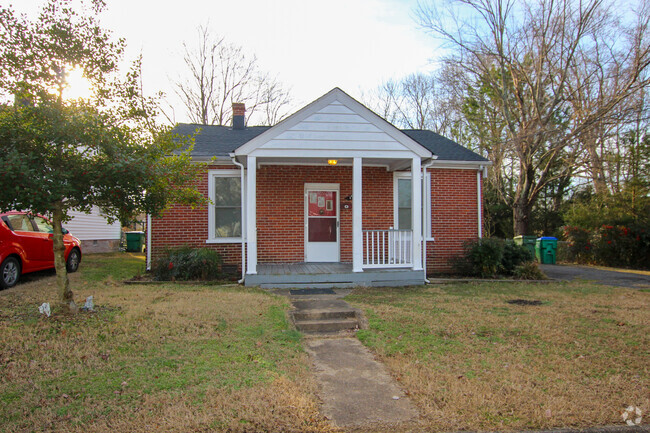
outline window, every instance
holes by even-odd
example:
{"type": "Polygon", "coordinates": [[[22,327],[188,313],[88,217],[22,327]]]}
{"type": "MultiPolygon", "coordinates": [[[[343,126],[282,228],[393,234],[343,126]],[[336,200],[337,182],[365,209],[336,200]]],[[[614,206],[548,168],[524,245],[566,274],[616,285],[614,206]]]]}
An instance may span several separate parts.
{"type": "Polygon", "coordinates": [[[31,221],[27,215],[23,214],[18,214],[14,215],[9,215],[8,220],[11,227],[14,231],[31,232],[35,231],[31,221]]]}
{"type": "Polygon", "coordinates": [[[240,174],[239,170],[209,170],[209,176],[210,188],[209,197],[212,202],[209,209],[209,237],[208,242],[236,242],[241,241],[242,234],[241,203],[241,196],[242,192],[240,174]]]}
{"type": "Polygon", "coordinates": [[[48,233],[53,233],[53,227],[50,222],[41,217],[35,216],[34,221],[36,224],[39,232],[48,233]]]}
{"type": "MultiPolygon", "coordinates": [[[[408,172],[395,173],[394,184],[394,228],[404,230],[412,230],[412,185],[411,174],[408,172]]],[[[424,212],[422,220],[422,233],[425,238],[432,241],[431,234],[431,177],[430,173],[425,173],[424,177],[423,196],[422,205],[424,212]]]]}
{"type": "Polygon", "coordinates": [[[411,229],[412,220],[411,183],[411,179],[399,178],[397,180],[397,199],[398,207],[396,228],[400,229],[409,230],[411,229]]]}

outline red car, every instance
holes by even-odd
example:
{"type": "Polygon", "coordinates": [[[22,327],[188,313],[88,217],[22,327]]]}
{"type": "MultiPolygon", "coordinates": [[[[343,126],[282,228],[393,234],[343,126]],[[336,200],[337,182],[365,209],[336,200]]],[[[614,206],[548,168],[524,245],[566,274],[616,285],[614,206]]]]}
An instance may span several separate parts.
{"type": "MultiPolygon", "coordinates": [[[[28,214],[24,212],[9,212],[0,214],[0,289],[12,288],[18,281],[21,274],[47,269],[54,268],[53,237],[53,227],[50,221],[41,216],[28,214]]],[[[74,272],[78,269],[81,259],[80,241],[64,229],[65,258],[68,272],[74,272]]]]}

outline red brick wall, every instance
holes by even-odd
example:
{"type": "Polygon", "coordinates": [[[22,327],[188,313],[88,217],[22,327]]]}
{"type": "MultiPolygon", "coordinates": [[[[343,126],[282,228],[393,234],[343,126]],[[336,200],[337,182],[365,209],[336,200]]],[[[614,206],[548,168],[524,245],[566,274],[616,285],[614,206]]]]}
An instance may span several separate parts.
{"type": "MultiPolygon", "coordinates": [[[[304,183],[338,183],[340,188],[340,201],[352,194],[352,168],[339,166],[280,166],[262,165],[257,172],[258,263],[301,262],[305,260],[304,255],[304,183]]],[[[392,173],[383,168],[371,167],[363,167],[363,227],[371,229],[387,229],[393,225],[393,198],[392,173]]],[[[340,258],[342,262],[352,262],[352,209],[340,210],[340,258]]]]}
{"type": "MultiPolygon", "coordinates": [[[[338,183],[340,187],[340,201],[352,193],[352,167],[335,166],[277,166],[263,165],[257,170],[258,263],[304,262],[304,183],[338,183]]],[[[448,259],[461,252],[464,240],[478,237],[476,171],[455,169],[431,169],[432,195],[432,233],[436,242],[429,242],[427,250],[427,273],[449,272],[448,259]]],[[[208,216],[207,207],[192,209],[188,206],[174,205],[158,218],[152,220],[152,256],[155,260],[166,248],[187,245],[212,248],[221,254],[225,263],[239,266],[241,262],[241,244],[205,244],[208,234],[208,216]]],[[[374,167],[363,167],[363,229],[387,229],[393,225],[393,174],[384,168],[374,167]]],[[[351,244],[352,210],[340,210],[341,262],[352,262],[351,244]]],[[[197,183],[197,189],[207,196],[208,192],[208,172],[197,183]]],[[[211,166],[210,169],[233,169],[233,166],[211,166]]]]}
{"type": "MultiPolygon", "coordinates": [[[[188,245],[196,247],[207,247],[218,251],[221,255],[224,263],[238,265],[241,273],[241,244],[205,244],[208,237],[208,213],[207,206],[197,207],[193,209],[189,206],[173,205],[163,213],[160,218],[152,218],[151,231],[152,235],[151,244],[152,260],[156,259],[168,248],[173,248],[188,245]]],[[[197,189],[207,197],[208,193],[208,171],[195,183],[197,189]]],[[[234,169],[236,166],[210,166],[209,169],[234,169]]]]}
{"type": "Polygon", "coordinates": [[[436,240],[427,244],[427,273],[439,273],[452,271],[447,261],[452,257],[458,255],[462,252],[463,242],[468,239],[476,239],[478,234],[477,183],[476,170],[452,169],[435,169],[430,169],[431,176],[432,206],[432,235],[436,240]]]}

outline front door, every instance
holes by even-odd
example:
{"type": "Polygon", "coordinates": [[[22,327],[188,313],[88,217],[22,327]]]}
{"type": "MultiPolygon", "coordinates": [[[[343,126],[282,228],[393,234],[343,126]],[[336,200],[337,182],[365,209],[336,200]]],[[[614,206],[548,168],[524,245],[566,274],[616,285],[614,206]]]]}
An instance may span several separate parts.
{"type": "Polygon", "coordinates": [[[340,258],[339,253],[339,184],[306,184],[305,189],[305,262],[338,262],[340,258]]]}

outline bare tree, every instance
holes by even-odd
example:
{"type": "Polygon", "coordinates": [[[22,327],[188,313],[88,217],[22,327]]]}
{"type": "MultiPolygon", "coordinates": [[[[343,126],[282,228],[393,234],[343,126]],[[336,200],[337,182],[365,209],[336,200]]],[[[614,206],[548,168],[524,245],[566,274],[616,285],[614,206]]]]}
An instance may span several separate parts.
{"type": "Polygon", "coordinates": [[[285,117],[291,100],[289,92],[282,84],[268,74],[262,73],[258,66],[256,56],[246,55],[241,47],[227,42],[223,37],[214,37],[206,26],[199,26],[198,31],[199,37],[198,46],[194,49],[185,42],[183,60],[189,71],[189,79],[176,81],[176,92],[182,100],[191,121],[198,124],[227,125],[232,119],[232,102],[241,102],[247,105],[247,121],[256,113],[260,113],[261,124],[271,125],[285,117]]]}
{"type": "Polygon", "coordinates": [[[376,89],[368,94],[364,95],[364,102],[389,122],[399,127],[407,129],[427,129],[457,140],[462,139],[465,121],[462,114],[462,106],[465,95],[464,88],[456,86],[455,70],[450,67],[445,67],[433,74],[417,73],[411,74],[400,80],[389,80],[383,83],[376,89]]]}
{"type": "Polygon", "coordinates": [[[649,15],[646,5],[637,11],[637,22],[624,28],[624,20],[610,11],[602,0],[588,0],[580,2],[569,0],[538,0],[531,2],[511,0],[453,0],[446,11],[422,4],[417,12],[421,25],[446,42],[451,52],[445,62],[464,69],[468,86],[481,85],[493,102],[504,125],[503,142],[508,148],[515,164],[512,192],[504,189],[503,193],[513,209],[514,234],[528,234],[531,211],[541,191],[550,183],[571,173],[578,161],[580,138],[596,133],[604,118],[612,114],[629,97],[648,85],[647,69],[650,62],[650,50],[646,33],[649,15]],[[579,116],[573,113],[571,103],[581,88],[579,82],[571,83],[582,53],[586,53],[603,32],[615,32],[622,36],[615,46],[621,50],[611,54],[617,59],[618,67],[612,71],[618,79],[617,92],[607,92],[579,116]],[[621,58],[618,53],[629,53],[621,58]]]}

